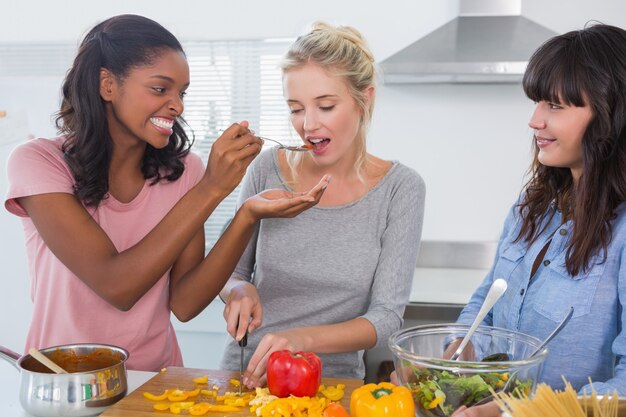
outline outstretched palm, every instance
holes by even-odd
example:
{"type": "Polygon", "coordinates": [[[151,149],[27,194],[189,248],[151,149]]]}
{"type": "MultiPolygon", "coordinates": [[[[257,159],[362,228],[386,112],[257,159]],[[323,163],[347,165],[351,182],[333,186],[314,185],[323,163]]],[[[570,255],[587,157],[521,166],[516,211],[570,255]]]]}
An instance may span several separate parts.
{"type": "Polygon", "coordinates": [[[306,193],[299,194],[279,189],[270,189],[262,192],[247,199],[245,203],[252,214],[258,219],[274,217],[294,217],[309,208],[317,204],[322,196],[329,180],[329,176],[324,176],[316,186],[306,193]]]}

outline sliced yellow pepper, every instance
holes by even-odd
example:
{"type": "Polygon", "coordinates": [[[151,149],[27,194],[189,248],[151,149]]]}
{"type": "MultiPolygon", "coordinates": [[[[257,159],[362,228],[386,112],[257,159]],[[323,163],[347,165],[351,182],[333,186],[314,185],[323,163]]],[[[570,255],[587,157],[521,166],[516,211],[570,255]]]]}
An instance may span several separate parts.
{"type": "Polygon", "coordinates": [[[166,399],[170,393],[171,390],[165,390],[163,393],[158,395],[147,392],[143,392],[143,396],[147,399],[155,401],[162,401],[166,399]]]}
{"type": "Polygon", "coordinates": [[[185,400],[189,397],[188,396],[185,392],[178,389],[174,390],[171,390],[167,397],[168,400],[172,402],[180,402],[185,400]]]}
{"type": "Polygon", "coordinates": [[[164,411],[169,409],[170,404],[168,403],[162,402],[158,402],[153,405],[153,408],[158,411],[164,411]]]}
{"type": "Polygon", "coordinates": [[[199,384],[207,384],[208,382],[208,376],[204,376],[202,377],[194,378],[193,381],[194,383],[199,384]]]}
{"type": "Polygon", "coordinates": [[[217,397],[217,393],[214,391],[205,390],[201,390],[200,393],[207,396],[212,397],[217,397]]]}
{"type": "Polygon", "coordinates": [[[236,387],[240,386],[241,384],[241,382],[239,380],[235,379],[231,379],[230,378],[229,383],[232,385],[236,387]]]}
{"type": "Polygon", "coordinates": [[[189,408],[189,414],[195,416],[201,416],[206,414],[209,410],[209,403],[204,402],[200,402],[193,405],[193,406],[189,408]]]}
{"type": "Polygon", "coordinates": [[[188,398],[190,397],[194,397],[199,395],[200,391],[199,387],[198,389],[193,390],[189,391],[184,391],[188,398]]]}
{"type": "Polygon", "coordinates": [[[351,396],[350,409],[352,417],[381,417],[385,416],[394,417],[414,417],[415,409],[413,398],[410,391],[405,386],[398,386],[385,382],[377,384],[367,384],[354,390],[351,396]]]}
{"type": "Polygon", "coordinates": [[[248,393],[246,394],[241,395],[243,396],[231,396],[223,399],[224,405],[226,405],[238,407],[244,407],[248,406],[250,402],[255,396],[254,394],[248,393]]]}
{"type": "Polygon", "coordinates": [[[436,407],[441,403],[442,403],[445,397],[441,396],[440,396],[438,397],[437,397],[428,404],[426,408],[428,409],[432,409],[436,407]]]}
{"type": "Polygon", "coordinates": [[[182,409],[183,410],[189,410],[194,404],[194,402],[172,402],[169,407],[171,413],[176,414],[180,414],[182,409]]]}
{"type": "Polygon", "coordinates": [[[319,391],[320,394],[332,401],[338,401],[343,398],[344,394],[345,384],[339,384],[336,386],[329,386],[319,391]]]}
{"type": "Polygon", "coordinates": [[[275,399],[259,408],[261,411],[261,417],[295,417],[306,416],[310,417],[317,416],[322,417],[324,409],[328,406],[329,400],[325,398],[315,397],[288,397],[275,399]]]}

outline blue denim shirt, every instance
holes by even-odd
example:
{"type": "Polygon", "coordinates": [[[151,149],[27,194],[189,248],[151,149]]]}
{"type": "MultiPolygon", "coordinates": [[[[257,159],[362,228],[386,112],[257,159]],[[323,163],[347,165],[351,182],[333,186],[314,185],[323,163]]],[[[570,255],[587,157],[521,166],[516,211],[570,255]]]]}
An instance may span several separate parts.
{"type": "Polygon", "coordinates": [[[508,282],[508,289],[484,320],[483,324],[510,329],[532,335],[543,341],[567,313],[571,305],[574,309],[573,317],[558,335],[548,345],[549,353],[539,379],[555,388],[564,389],[562,375],[580,392],[587,388],[589,376],[596,390],[600,393],[618,391],[620,395],[626,395],[626,335],[622,330],[622,324],[626,318],[624,306],[626,299],[626,212],[622,204],[613,223],[613,235],[605,258],[603,250],[591,259],[589,269],[574,276],[570,275],[565,266],[566,246],[572,230],[571,222],[562,223],[561,213],[557,211],[539,238],[529,248],[526,241],[514,242],[522,225],[517,206],[512,208],[506,220],[492,268],[461,314],[458,321],[462,323],[472,323],[494,279],[503,278],[508,282]],[[550,245],[535,275],[530,279],[532,266],[540,251],[551,240],[550,245]]]}

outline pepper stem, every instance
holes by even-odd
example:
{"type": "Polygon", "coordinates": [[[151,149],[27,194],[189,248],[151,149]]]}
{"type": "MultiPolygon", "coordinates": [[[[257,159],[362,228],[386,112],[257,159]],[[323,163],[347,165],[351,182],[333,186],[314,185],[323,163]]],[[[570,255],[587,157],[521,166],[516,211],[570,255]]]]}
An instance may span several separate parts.
{"type": "Polygon", "coordinates": [[[382,397],[388,395],[392,394],[392,390],[384,388],[379,388],[371,392],[373,396],[373,397],[377,399],[382,397]]]}

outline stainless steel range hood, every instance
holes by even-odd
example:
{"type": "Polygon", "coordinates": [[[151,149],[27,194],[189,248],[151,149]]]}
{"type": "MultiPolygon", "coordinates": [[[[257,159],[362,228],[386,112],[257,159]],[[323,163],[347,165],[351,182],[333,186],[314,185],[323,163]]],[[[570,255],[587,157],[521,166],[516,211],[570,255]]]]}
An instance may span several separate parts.
{"type": "Polygon", "coordinates": [[[513,83],[520,82],[528,60],[532,54],[543,42],[558,33],[521,16],[521,0],[461,0],[460,15],[429,34],[384,60],[380,64],[385,83],[471,83],[475,82],[492,83],[513,83]]]}

